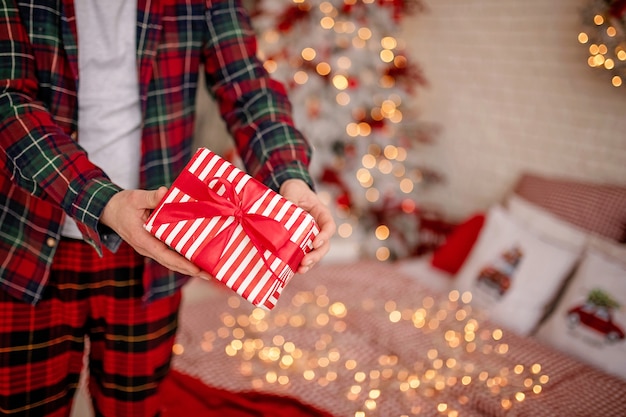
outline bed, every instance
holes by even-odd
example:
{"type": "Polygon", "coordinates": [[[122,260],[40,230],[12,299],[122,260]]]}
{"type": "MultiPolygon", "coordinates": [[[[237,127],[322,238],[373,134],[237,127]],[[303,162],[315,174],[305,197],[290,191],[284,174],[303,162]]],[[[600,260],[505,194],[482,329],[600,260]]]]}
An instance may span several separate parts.
{"type": "Polygon", "coordinates": [[[626,416],[626,342],[621,331],[626,325],[626,252],[626,188],[529,175],[523,175],[506,201],[462,222],[434,254],[403,262],[387,263],[366,260],[346,263],[323,263],[304,276],[296,276],[285,289],[276,308],[269,313],[255,308],[218,284],[194,279],[184,288],[184,300],[173,366],[176,371],[197,379],[206,385],[237,393],[265,393],[294,399],[336,417],[397,416],[626,416]],[[591,305],[611,312],[612,330],[598,330],[588,309],[591,305]]]}

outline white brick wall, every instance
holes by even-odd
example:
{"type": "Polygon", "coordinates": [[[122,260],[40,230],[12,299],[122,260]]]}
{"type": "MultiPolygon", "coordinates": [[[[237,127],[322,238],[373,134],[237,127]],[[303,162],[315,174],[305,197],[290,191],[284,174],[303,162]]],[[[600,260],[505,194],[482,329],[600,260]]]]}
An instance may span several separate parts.
{"type": "Polygon", "coordinates": [[[626,184],[626,85],[620,89],[611,86],[607,76],[588,67],[586,48],[576,41],[581,28],[579,11],[587,0],[426,0],[428,12],[405,19],[402,34],[411,57],[421,64],[430,85],[416,100],[422,119],[440,123],[442,131],[435,145],[422,148],[423,157],[447,177],[447,182],[424,193],[424,198],[443,208],[451,218],[460,218],[502,199],[520,173],[525,170],[591,180],[626,184]]]}

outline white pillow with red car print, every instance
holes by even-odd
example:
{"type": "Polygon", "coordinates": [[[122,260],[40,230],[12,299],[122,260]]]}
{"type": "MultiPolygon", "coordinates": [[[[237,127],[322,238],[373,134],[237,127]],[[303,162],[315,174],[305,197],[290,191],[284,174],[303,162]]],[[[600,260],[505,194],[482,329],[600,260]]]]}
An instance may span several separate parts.
{"type": "Polygon", "coordinates": [[[468,291],[472,292],[472,304],[486,311],[491,320],[523,336],[531,334],[538,324],[574,266],[581,252],[536,235],[525,226],[514,219],[500,206],[494,206],[488,211],[486,220],[479,237],[470,254],[457,275],[456,284],[457,289],[463,292],[468,291]]]}
{"type": "Polygon", "coordinates": [[[538,339],[574,356],[607,372],[626,379],[626,260],[619,260],[590,249],[585,255],[566,291],[553,313],[540,327],[536,335],[538,339]]]}

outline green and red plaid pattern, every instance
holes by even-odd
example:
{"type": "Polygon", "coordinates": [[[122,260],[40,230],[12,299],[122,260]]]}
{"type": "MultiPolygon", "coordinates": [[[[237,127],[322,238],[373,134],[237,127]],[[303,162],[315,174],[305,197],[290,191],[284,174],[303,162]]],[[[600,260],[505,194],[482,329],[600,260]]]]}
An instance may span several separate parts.
{"type": "MultiPolygon", "coordinates": [[[[79,42],[72,0],[53,2],[46,0],[0,0],[0,286],[17,297],[34,304],[42,297],[58,240],[63,212],[76,220],[86,240],[101,253],[103,245],[115,250],[120,238],[99,227],[98,219],[107,201],[119,189],[102,170],[92,164],[73,136],[77,129],[77,89],[80,84],[77,55],[79,42]]],[[[287,178],[300,178],[312,184],[307,170],[311,149],[292,123],[290,105],[283,87],[269,77],[256,57],[256,40],[246,12],[239,0],[138,0],[137,33],[138,76],[144,121],[140,173],[141,188],[154,189],[162,185],[169,186],[191,156],[196,92],[200,69],[204,68],[209,90],[216,100],[249,173],[276,191],[287,178]]],[[[185,280],[148,260],[145,270],[146,297],[153,299],[173,293],[185,280]]]]}
{"type": "Polygon", "coordinates": [[[17,300],[5,292],[0,292],[0,401],[0,414],[27,416],[66,416],[79,380],[83,360],[84,336],[89,336],[89,386],[97,416],[156,416],[159,409],[158,386],[169,370],[173,344],[178,322],[177,314],[181,297],[180,293],[149,303],[143,301],[143,259],[126,244],[122,244],[116,256],[108,252],[102,258],[86,243],[79,241],[60,241],[50,281],[42,300],[35,306],[17,300]]]}

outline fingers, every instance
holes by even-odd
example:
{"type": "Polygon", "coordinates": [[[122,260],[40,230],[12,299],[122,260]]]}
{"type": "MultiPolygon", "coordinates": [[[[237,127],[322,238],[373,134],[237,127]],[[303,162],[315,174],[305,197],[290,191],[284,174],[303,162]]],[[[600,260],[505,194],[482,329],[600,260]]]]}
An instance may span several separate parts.
{"type": "Polygon", "coordinates": [[[308,186],[304,181],[298,180],[287,180],[281,187],[281,192],[284,197],[297,204],[313,216],[320,229],[320,231],[313,241],[313,250],[305,255],[298,269],[297,273],[306,273],[328,253],[330,249],[330,240],[336,231],[336,227],[334,219],[330,211],[321,201],[317,195],[308,186]]]}
{"type": "MultiPolygon", "coordinates": [[[[313,243],[313,247],[317,249],[321,248],[325,243],[329,241],[334,234],[336,230],[336,225],[333,217],[329,210],[320,202],[314,217],[317,223],[320,228],[320,232],[316,237],[313,243]]],[[[313,211],[311,214],[313,215],[313,211]]]]}
{"type": "Polygon", "coordinates": [[[117,232],[119,236],[134,248],[140,254],[151,258],[169,269],[186,275],[195,276],[202,272],[199,268],[152,235],[143,228],[143,224],[147,217],[147,211],[155,208],[167,192],[166,187],[162,187],[155,191],[136,190],[125,190],[118,193],[106,205],[100,220],[117,232]]]}
{"type": "Polygon", "coordinates": [[[153,259],[170,270],[191,276],[201,275],[202,270],[184,257],[170,248],[165,244],[147,232],[143,231],[147,234],[131,243],[133,244],[138,253],[153,259]]]}
{"type": "Polygon", "coordinates": [[[306,273],[316,264],[320,262],[325,255],[330,251],[330,241],[335,232],[336,228],[335,222],[329,209],[318,200],[310,211],[311,215],[315,218],[316,222],[320,228],[320,231],[313,241],[313,250],[305,255],[298,270],[299,273],[306,273]]]}

